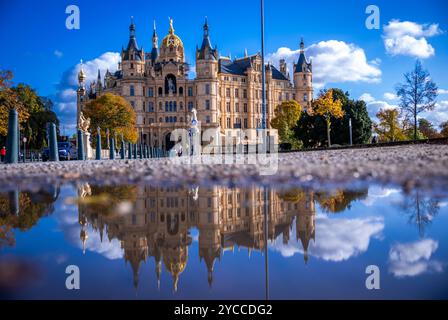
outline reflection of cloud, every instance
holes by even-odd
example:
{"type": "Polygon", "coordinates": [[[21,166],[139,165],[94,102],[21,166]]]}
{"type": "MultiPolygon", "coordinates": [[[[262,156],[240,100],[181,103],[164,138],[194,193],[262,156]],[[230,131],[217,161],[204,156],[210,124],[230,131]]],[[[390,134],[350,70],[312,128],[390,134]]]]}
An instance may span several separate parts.
{"type": "MultiPolygon", "coordinates": [[[[68,241],[78,248],[82,249],[82,243],[80,237],[80,225],[78,219],[78,212],[77,205],[69,205],[62,203],[60,207],[64,207],[64,210],[56,210],[55,217],[58,222],[59,227],[64,234],[68,241]]],[[[120,241],[116,239],[109,241],[105,235],[102,243],[99,230],[93,230],[90,225],[87,229],[88,238],[86,242],[86,251],[95,252],[111,260],[122,259],[123,257],[123,252],[120,241]]],[[[70,190],[66,189],[63,190],[63,194],[60,199],[64,199],[68,197],[72,197],[75,195],[75,191],[70,188],[70,190]]]]}
{"type": "Polygon", "coordinates": [[[438,242],[431,239],[425,239],[413,243],[403,244],[398,243],[392,247],[389,253],[389,258],[390,266],[389,270],[395,277],[413,277],[430,271],[441,272],[443,268],[442,264],[437,261],[431,261],[430,259],[432,255],[438,248],[438,242]]]}
{"type": "MultiPolygon", "coordinates": [[[[310,242],[309,255],[328,261],[338,262],[347,260],[364,252],[368,249],[371,237],[379,237],[384,227],[384,219],[381,217],[369,217],[353,219],[348,219],[330,218],[326,216],[318,216],[316,219],[316,242],[310,242]]],[[[274,242],[271,248],[276,251],[280,252],[284,257],[290,257],[298,253],[303,253],[303,249],[299,243],[291,240],[288,244],[284,245],[280,236],[274,242]]],[[[295,230],[293,230],[291,238],[296,239],[295,230]]]]}
{"type": "Polygon", "coordinates": [[[369,189],[368,197],[366,199],[362,200],[362,203],[366,206],[371,206],[375,204],[375,202],[381,199],[388,198],[395,194],[399,194],[400,190],[399,189],[389,188],[373,187],[369,189]]]}

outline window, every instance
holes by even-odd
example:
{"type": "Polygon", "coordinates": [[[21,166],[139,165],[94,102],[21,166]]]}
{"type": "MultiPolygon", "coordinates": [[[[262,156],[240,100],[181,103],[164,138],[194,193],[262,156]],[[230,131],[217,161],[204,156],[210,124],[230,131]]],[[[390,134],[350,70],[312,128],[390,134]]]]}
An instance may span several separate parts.
{"type": "Polygon", "coordinates": [[[246,128],[247,130],[248,126],[248,119],[246,118],[244,118],[243,122],[244,120],[244,128],[246,128]]]}
{"type": "Polygon", "coordinates": [[[282,101],[282,94],[280,91],[278,98],[279,101],[282,101]]]}
{"type": "Polygon", "coordinates": [[[169,103],[167,102],[165,102],[165,112],[168,112],[169,110],[169,103]]]}
{"type": "Polygon", "coordinates": [[[211,123],[211,120],[210,116],[206,116],[206,122],[207,124],[211,123]]]}
{"type": "Polygon", "coordinates": [[[244,103],[243,109],[244,107],[244,112],[247,113],[248,111],[248,104],[246,103],[244,103]]]}
{"type": "Polygon", "coordinates": [[[148,89],[148,97],[153,97],[154,95],[154,89],[155,88],[151,87],[149,88],[148,89]]]}
{"type": "Polygon", "coordinates": [[[179,95],[182,96],[183,96],[184,92],[183,87],[179,87],[179,95]]]}
{"type": "Polygon", "coordinates": [[[206,100],[205,103],[205,110],[210,110],[210,100],[206,100]]]}
{"type": "Polygon", "coordinates": [[[142,91],[143,96],[145,96],[146,90],[145,86],[144,88],[143,86],[142,91]]]}
{"type": "Polygon", "coordinates": [[[154,103],[152,102],[148,102],[148,112],[154,112],[154,103]]]}
{"type": "Polygon", "coordinates": [[[306,102],[308,101],[308,95],[305,93],[303,97],[303,101],[306,102]]]}
{"type": "Polygon", "coordinates": [[[243,92],[243,98],[246,99],[247,99],[247,89],[244,89],[243,92]]]}
{"type": "Polygon", "coordinates": [[[289,97],[289,93],[286,93],[286,99],[287,101],[290,100],[289,97]]]}
{"type": "Polygon", "coordinates": [[[169,120],[169,117],[165,117],[165,122],[167,123],[171,122],[169,120]]]}
{"type": "Polygon", "coordinates": [[[239,103],[235,103],[235,112],[238,113],[239,113],[239,103]]]}
{"type": "Polygon", "coordinates": [[[162,102],[159,102],[159,110],[162,111],[163,109],[163,107],[162,102]]]}
{"type": "Polygon", "coordinates": [[[132,62],[130,65],[130,69],[134,69],[134,64],[132,62]]]}
{"type": "Polygon", "coordinates": [[[133,85],[131,85],[130,88],[130,96],[135,96],[135,89],[133,85]]]}
{"type": "Polygon", "coordinates": [[[226,91],[226,97],[229,98],[230,98],[231,94],[230,88],[227,88],[226,91]]]}
{"type": "Polygon", "coordinates": [[[206,95],[210,95],[210,84],[206,84],[205,87],[205,93],[206,95]]]}
{"type": "Polygon", "coordinates": [[[132,101],[130,102],[132,107],[135,108],[135,103],[136,102],[132,101]]]}
{"type": "Polygon", "coordinates": [[[194,102],[190,101],[188,103],[188,110],[191,112],[193,108],[193,103],[194,102]]]}
{"type": "Polygon", "coordinates": [[[142,111],[145,112],[146,104],[146,103],[144,100],[143,103],[142,111]]]}
{"type": "Polygon", "coordinates": [[[177,112],[177,103],[175,100],[173,103],[173,108],[174,112],[177,112]]]}
{"type": "Polygon", "coordinates": [[[239,89],[235,89],[235,98],[239,98],[239,89]]]}
{"type": "Polygon", "coordinates": [[[193,96],[193,87],[188,87],[188,96],[191,97],[193,96]]]}
{"type": "Polygon", "coordinates": [[[212,223],[212,213],[210,212],[208,212],[208,223],[212,223]]]}
{"type": "Polygon", "coordinates": [[[159,87],[158,90],[158,95],[161,96],[163,95],[163,91],[162,87],[159,87]]]}
{"type": "Polygon", "coordinates": [[[227,118],[227,128],[231,128],[231,119],[229,118],[227,118]]]}

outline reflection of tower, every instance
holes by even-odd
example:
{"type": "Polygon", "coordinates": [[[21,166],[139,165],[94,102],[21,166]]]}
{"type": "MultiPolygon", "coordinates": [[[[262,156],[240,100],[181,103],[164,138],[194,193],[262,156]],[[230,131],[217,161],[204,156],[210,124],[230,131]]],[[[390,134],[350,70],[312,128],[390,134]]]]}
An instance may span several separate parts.
{"type": "Polygon", "coordinates": [[[220,229],[221,225],[219,219],[219,187],[214,187],[212,188],[201,190],[200,198],[198,227],[199,231],[199,256],[202,262],[203,258],[207,267],[208,277],[208,282],[210,287],[212,286],[213,280],[214,263],[216,258],[220,259],[221,254],[221,231],[220,229]]]}
{"type": "Polygon", "coordinates": [[[174,292],[177,292],[178,288],[178,284],[180,275],[182,274],[186,267],[188,259],[188,246],[179,244],[173,247],[169,244],[165,244],[163,251],[163,258],[166,270],[172,275],[174,292]]]}
{"type": "Polygon", "coordinates": [[[313,194],[310,192],[306,192],[304,201],[300,201],[299,210],[296,222],[297,240],[301,239],[300,240],[302,244],[304,252],[304,258],[306,264],[309,258],[308,253],[310,240],[315,241],[315,210],[313,194]]]}
{"type": "Polygon", "coordinates": [[[125,255],[124,256],[126,263],[130,262],[133,272],[133,282],[136,289],[138,288],[139,280],[139,271],[141,262],[146,262],[148,255],[148,249],[147,240],[145,236],[139,233],[135,232],[130,232],[125,234],[125,238],[122,242],[122,246],[124,250],[125,255]]]}
{"type": "Polygon", "coordinates": [[[88,234],[86,229],[87,227],[87,219],[84,215],[80,215],[79,219],[79,223],[81,226],[80,237],[81,243],[82,241],[83,254],[87,253],[86,252],[86,242],[88,238],[88,234]]]}

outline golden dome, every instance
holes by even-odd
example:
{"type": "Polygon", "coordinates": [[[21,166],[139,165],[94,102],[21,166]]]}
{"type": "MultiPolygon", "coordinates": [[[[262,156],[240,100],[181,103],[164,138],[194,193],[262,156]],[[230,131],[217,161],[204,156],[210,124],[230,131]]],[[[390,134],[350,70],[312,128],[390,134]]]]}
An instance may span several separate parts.
{"type": "Polygon", "coordinates": [[[173,23],[173,19],[170,19],[170,27],[168,35],[162,40],[162,46],[168,47],[170,46],[179,47],[179,46],[183,47],[183,43],[181,39],[176,35],[174,33],[173,23]]]}
{"type": "Polygon", "coordinates": [[[86,75],[83,69],[83,63],[81,59],[81,64],[79,73],[78,74],[78,79],[80,83],[84,82],[86,78],[86,75]]]}

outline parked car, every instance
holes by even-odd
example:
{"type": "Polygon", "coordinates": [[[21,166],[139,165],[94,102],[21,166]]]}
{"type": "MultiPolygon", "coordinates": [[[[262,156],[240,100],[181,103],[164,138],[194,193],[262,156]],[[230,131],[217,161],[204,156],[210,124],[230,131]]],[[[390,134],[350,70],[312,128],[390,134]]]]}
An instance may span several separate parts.
{"type": "MultiPolygon", "coordinates": [[[[77,150],[73,143],[67,142],[59,142],[58,144],[58,148],[59,160],[63,161],[64,160],[68,161],[77,159],[77,150]]],[[[49,160],[49,148],[45,148],[42,153],[42,161],[45,161],[44,162],[49,160]]]]}

